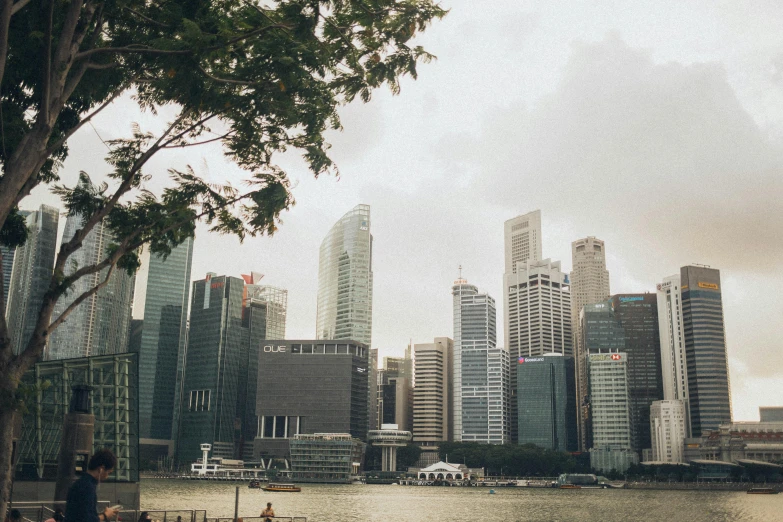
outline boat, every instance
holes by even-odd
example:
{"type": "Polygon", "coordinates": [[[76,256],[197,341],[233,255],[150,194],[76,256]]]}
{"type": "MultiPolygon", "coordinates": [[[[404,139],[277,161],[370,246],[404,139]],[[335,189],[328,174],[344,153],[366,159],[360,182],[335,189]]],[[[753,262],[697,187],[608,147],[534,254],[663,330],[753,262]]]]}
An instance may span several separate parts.
{"type": "Polygon", "coordinates": [[[260,481],[256,480],[251,480],[248,485],[248,488],[255,489],[261,489],[262,486],[261,485],[260,481]]]}
{"type": "Polygon", "coordinates": [[[293,484],[287,483],[271,483],[261,489],[265,491],[270,492],[300,492],[301,488],[293,484]]]}
{"type": "Polygon", "coordinates": [[[571,484],[564,484],[559,486],[560,489],[580,489],[583,487],[582,486],[571,484]]]}
{"type": "Polygon", "coordinates": [[[772,488],[750,488],[747,492],[747,494],[777,494],[780,492],[772,488]]]}

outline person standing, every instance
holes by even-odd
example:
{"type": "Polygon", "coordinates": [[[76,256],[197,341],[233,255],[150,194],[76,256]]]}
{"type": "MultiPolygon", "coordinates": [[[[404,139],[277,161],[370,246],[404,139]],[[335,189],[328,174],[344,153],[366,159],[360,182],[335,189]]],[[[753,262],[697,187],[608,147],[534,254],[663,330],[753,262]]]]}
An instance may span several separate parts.
{"type": "Polygon", "coordinates": [[[266,509],[263,510],[260,515],[261,517],[265,517],[263,522],[272,522],[272,517],[276,517],[273,509],[272,508],[272,503],[270,502],[268,503],[267,504],[266,509]]]}
{"type": "Polygon", "coordinates": [[[109,449],[102,449],[95,453],[88,462],[87,471],[76,481],[72,484],[68,492],[65,514],[65,522],[104,522],[110,520],[116,515],[116,511],[108,507],[101,513],[97,513],[97,486],[103,480],[107,479],[116,466],[117,460],[114,454],[109,449]]]}

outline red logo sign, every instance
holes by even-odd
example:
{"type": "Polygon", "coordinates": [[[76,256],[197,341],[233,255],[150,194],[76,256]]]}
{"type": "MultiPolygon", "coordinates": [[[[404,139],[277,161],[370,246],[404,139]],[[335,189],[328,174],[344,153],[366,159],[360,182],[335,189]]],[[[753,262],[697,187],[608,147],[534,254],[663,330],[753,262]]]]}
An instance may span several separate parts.
{"type": "Polygon", "coordinates": [[[612,354],[611,357],[612,360],[618,361],[622,359],[622,356],[619,354],[612,354]]]}

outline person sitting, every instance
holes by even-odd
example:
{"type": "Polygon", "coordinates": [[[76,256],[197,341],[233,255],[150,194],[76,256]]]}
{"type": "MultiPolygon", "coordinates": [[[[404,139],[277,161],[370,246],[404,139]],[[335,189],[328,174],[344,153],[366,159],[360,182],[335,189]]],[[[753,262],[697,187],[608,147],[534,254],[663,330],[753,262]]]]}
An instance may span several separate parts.
{"type": "Polygon", "coordinates": [[[21,513],[18,509],[12,509],[6,518],[6,521],[11,522],[21,522],[22,518],[21,513]]]}
{"type": "Polygon", "coordinates": [[[266,508],[261,512],[260,517],[264,518],[264,522],[272,522],[272,518],[276,516],[275,515],[273,508],[272,510],[272,502],[268,502],[266,508]]]}
{"type": "Polygon", "coordinates": [[[46,522],[63,522],[64,520],[64,513],[62,508],[56,508],[54,512],[52,517],[46,520],[46,522]]]}
{"type": "Polygon", "coordinates": [[[144,522],[153,520],[151,518],[151,517],[148,512],[142,512],[138,521],[139,522],[144,522]]]}

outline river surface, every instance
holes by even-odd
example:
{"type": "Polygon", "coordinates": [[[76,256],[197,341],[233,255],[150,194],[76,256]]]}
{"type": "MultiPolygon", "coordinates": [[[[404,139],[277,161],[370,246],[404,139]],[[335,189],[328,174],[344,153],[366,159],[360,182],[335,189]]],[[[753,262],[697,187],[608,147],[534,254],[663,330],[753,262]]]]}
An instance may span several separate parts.
{"type": "MultiPolygon", "coordinates": [[[[266,502],[272,502],[277,516],[306,516],[308,522],[385,522],[390,521],[413,522],[477,521],[486,522],[543,521],[628,521],[644,520],[674,522],[723,521],[783,521],[783,495],[750,495],[740,492],[620,490],[571,490],[516,488],[496,488],[496,494],[489,494],[489,488],[433,487],[377,485],[329,485],[303,484],[301,493],[273,493],[248,489],[244,483],[240,488],[239,516],[258,516],[266,502]]],[[[236,484],[199,481],[146,479],[141,482],[141,504],[144,509],[192,509],[207,510],[208,517],[233,516],[236,484]]]]}

